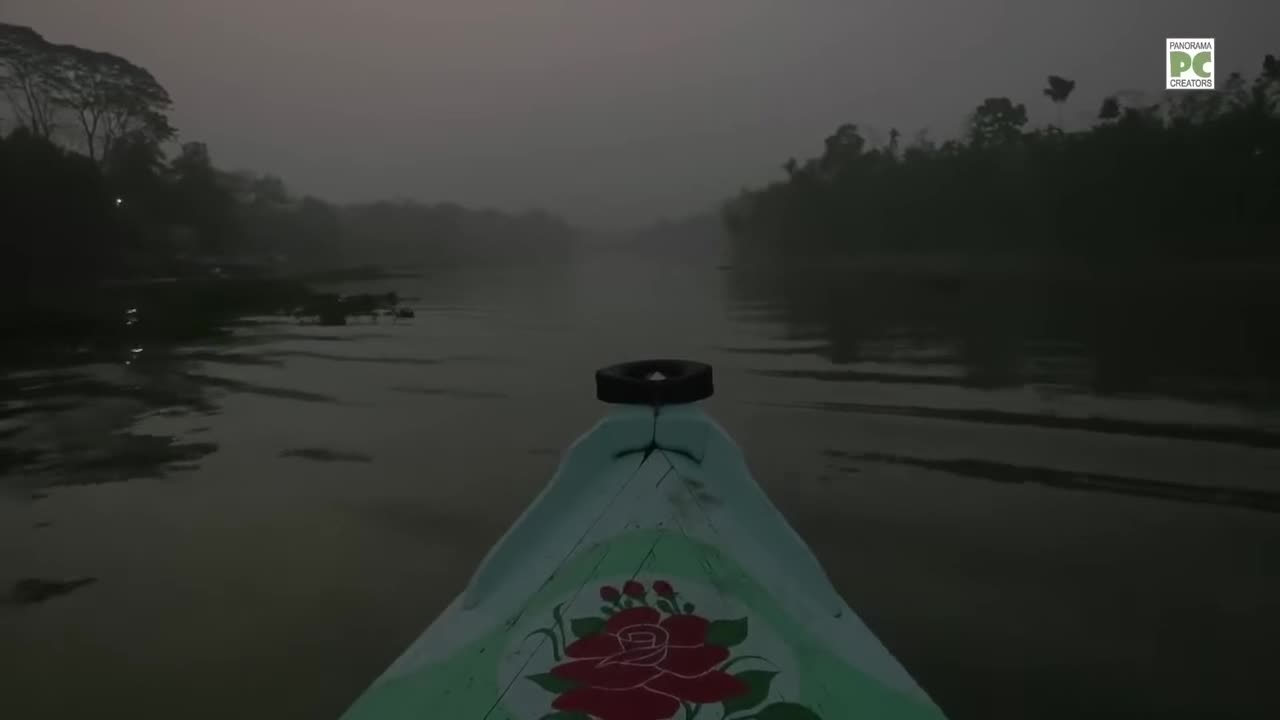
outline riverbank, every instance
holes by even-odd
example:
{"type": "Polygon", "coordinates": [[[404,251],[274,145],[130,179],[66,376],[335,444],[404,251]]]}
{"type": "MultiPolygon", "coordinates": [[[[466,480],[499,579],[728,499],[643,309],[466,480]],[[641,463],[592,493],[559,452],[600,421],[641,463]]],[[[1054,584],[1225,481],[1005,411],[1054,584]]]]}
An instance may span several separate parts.
{"type": "MultiPolygon", "coordinates": [[[[329,324],[344,323],[352,308],[343,307],[337,294],[327,291],[326,284],[414,277],[374,266],[364,266],[320,272],[290,272],[247,266],[205,266],[166,276],[104,284],[98,287],[46,290],[8,303],[0,312],[0,327],[6,328],[4,348],[0,353],[0,369],[52,368],[73,364],[123,360],[151,349],[225,336],[247,317],[308,314],[318,317],[325,312],[329,324]]],[[[368,299],[360,304],[360,311],[385,310],[394,303],[394,296],[368,299]]]]}

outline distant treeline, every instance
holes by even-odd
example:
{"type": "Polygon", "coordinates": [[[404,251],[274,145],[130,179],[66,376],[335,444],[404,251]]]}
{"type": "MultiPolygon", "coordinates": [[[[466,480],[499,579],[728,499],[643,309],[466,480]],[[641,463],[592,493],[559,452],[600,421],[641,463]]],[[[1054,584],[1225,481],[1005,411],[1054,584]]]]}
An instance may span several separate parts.
{"type": "Polygon", "coordinates": [[[567,250],[578,232],[562,218],[543,211],[508,213],[482,209],[468,209],[454,203],[424,204],[408,201],[384,201],[366,204],[344,206],[340,212],[345,246],[359,252],[360,257],[387,264],[445,266],[456,264],[523,262],[542,257],[559,257],[567,250]]]}
{"type": "MultiPolygon", "coordinates": [[[[893,253],[933,252],[1029,252],[1082,257],[1255,257],[1280,252],[1280,64],[1268,54],[1259,75],[1252,81],[1236,73],[1220,81],[1218,90],[1170,93],[1160,102],[1124,102],[1118,97],[1106,97],[1091,128],[1068,132],[1059,124],[1029,130],[1026,106],[1003,97],[985,99],[970,116],[965,136],[938,144],[923,135],[906,145],[894,129],[887,145],[873,147],[856,125],[845,124],[828,137],[820,157],[784,163],[786,177],[763,188],[746,190],[723,206],[722,217],[739,250],[798,257],[817,251],[893,253]]],[[[1052,75],[1043,94],[1061,109],[1074,91],[1075,82],[1052,75]]]]}
{"type": "Polygon", "coordinates": [[[49,299],[138,278],[195,272],[213,265],[249,264],[308,271],[350,263],[440,264],[516,253],[520,247],[535,253],[566,245],[574,232],[563,220],[541,212],[516,215],[460,207],[399,202],[340,207],[313,197],[297,197],[275,176],[219,170],[202,142],[177,143],[169,94],[150,72],[117,55],[50,43],[30,28],[0,23],[0,123],[0,190],[0,300],[6,312],[18,312],[49,299]]]}

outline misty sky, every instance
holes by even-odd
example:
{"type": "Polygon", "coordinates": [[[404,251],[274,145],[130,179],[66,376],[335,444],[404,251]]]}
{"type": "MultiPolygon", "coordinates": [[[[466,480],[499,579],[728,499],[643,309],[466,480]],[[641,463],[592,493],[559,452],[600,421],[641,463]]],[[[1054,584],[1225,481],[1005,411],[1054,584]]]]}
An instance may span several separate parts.
{"type": "Polygon", "coordinates": [[[1048,73],[1066,75],[1080,84],[1067,113],[1069,125],[1089,122],[1102,96],[1114,90],[1163,91],[1163,41],[1165,37],[1216,37],[1219,81],[1232,69],[1254,74],[1265,52],[1280,53],[1280,3],[1273,0],[945,0],[217,0],[0,0],[0,21],[32,26],[49,40],[114,52],[148,68],[171,92],[182,140],[206,140],[219,166],[280,173],[293,189],[340,201],[400,197],[516,209],[543,206],[589,226],[620,227],[703,210],[741,187],[777,176],[786,157],[815,155],[823,137],[842,121],[857,122],[882,142],[893,125],[908,139],[924,127],[940,138],[956,133],[965,114],[985,96],[1006,94],[1028,103],[1036,123],[1055,117],[1041,90],[1048,73]]]}

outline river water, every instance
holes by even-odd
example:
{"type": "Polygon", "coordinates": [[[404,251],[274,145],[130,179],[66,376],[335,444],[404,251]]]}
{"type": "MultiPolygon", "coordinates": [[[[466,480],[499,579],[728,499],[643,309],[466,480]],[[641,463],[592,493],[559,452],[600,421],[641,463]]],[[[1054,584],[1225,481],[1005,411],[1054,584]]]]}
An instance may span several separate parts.
{"type": "Polygon", "coordinates": [[[1277,717],[1280,707],[1274,689],[1280,619],[1280,426],[1256,348],[1205,344],[1194,334],[1168,348],[1147,326],[1075,333],[1082,326],[1015,296],[994,313],[949,279],[929,281],[934,297],[859,275],[838,291],[799,276],[782,288],[767,268],[728,269],[716,258],[603,252],[566,263],[468,271],[382,283],[413,298],[414,320],[322,327],[264,320],[245,325],[232,340],[167,350],[144,348],[117,362],[11,376],[0,431],[4,477],[0,499],[0,583],[25,587],[0,609],[0,717],[335,718],[460,590],[477,562],[550,476],[560,451],[605,411],[593,398],[592,370],[607,363],[650,356],[690,356],[715,365],[718,393],[708,408],[744,448],[760,483],[819,556],[839,590],[952,718],[1277,717]],[[1157,351],[1192,359],[1148,374],[1124,372],[1157,351]],[[96,580],[49,598],[29,581],[96,580]]]}

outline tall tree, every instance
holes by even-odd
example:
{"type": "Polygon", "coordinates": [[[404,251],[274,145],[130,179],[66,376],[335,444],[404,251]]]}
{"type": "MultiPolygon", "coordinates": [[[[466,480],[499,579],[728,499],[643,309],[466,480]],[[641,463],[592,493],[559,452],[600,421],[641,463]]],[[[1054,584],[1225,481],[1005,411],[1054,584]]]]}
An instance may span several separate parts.
{"type": "Polygon", "coordinates": [[[1050,75],[1047,80],[1048,86],[1043,90],[1043,94],[1051,100],[1056,105],[1058,119],[1057,126],[1061,131],[1063,127],[1062,114],[1063,106],[1074,90],[1076,85],[1075,81],[1069,80],[1060,76],[1050,75]]]}
{"type": "Polygon", "coordinates": [[[1264,58],[1262,76],[1269,81],[1280,81],[1280,61],[1272,54],[1267,54],[1264,58]]]}
{"type": "Polygon", "coordinates": [[[815,177],[825,181],[833,181],[850,178],[857,169],[868,142],[855,124],[846,123],[841,125],[829,136],[824,141],[824,152],[817,161],[815,177]]]}
{"type": "Polygon", "coordinates": [[[1256,105],[1265,113],[1271,113],[1280,103],[1280,61],[1273,54],[1267,54],[1264,58],[1262,65],[1262,71],[1256,80],[1253,92],[1256,105]]]}
{"type": "Polygon", "coordinates": [[[1099,110],[1098,118],[1105,121],[1113,121],[1120,117],[1121,113],[1121,107],[1118,99],[1114,96],[1108,96],[1103,100],[1099,110]]]}
{"type": "Polygon", "coordinates": [[[969,131],[971,141],[975,146],[986,147],[1013,144],[1021,137],[1022,130],[1028,121],[1026,106],[1020,103],[1016,104],[1006,97],[986,98],[981,105],[971,114],[969,131]]]}
{"type": "Polygon", "coordinates": [[[68,82],[65,101],[76,116],[83,134],[85,150],[92,160],[102,160],[109,156],[113,143],[128,136],[158,144],[173,137],[175,132],[167,116],[173,104],[167,92],[148,71],[116,55],[67,46],[61,48],[66,58],[68,82]]]}
{"type": "Polygon", "coordinates": [[[19,123],[38,138],[49,139],[56,129],[56,116],[67,88],[62,54],[31,28],[0,23],[0,90],[19,123]]]}
{"type": "Polygon", "coordinates": [[[168,118],[172,103],[168,93],[148,71],[119,56],[72,46],[51,44],[30,28],[0,23],[0,89],[19,122],[39,138],[52,139],[58,127],[57,117],[64,113],[72,115],[79,127],[85,153],[98,162],[108,159],[113,143],[127,136],[159,144],[176,134],[168,118]]]}
{"type": "Polygon", "coordinates": [[[834,169],[858,157],[866,147],[866,141],[856,124],[846,123],[839,126],[832,135],[828,136],[824,141],[824,154],[822,159],[824,167],[834,169]]]}
{"type": "Polygon", "coordinates": [[[207,147],[204,143],[189,142],[183,144],[179,155],[171,161],[170,169],[172,193],[170,210],[176,223],[191,229],[196,235],[204,252],[219,252],[226,249],[233,225],[235,200],[231,188],[232,184],[214,167],[207,147]]]}
{"type": "MultiPolygon", "coordinates": [[[[1262,60],[1260,75],[1252,80],[1236,72],[1223,77],[1216,93],[1176,93],[1161,102],[1136,90],[1119,90],[1096,107],[1098,122],[1061,142],[1044,142],[1039,134],[1026,134],[1027,109],[1006,97],[987,98],[970,116],[966,137],[935,144],[922,138],[904,148],[898,158],[886,148],[859,151],[859,137],[851,125],[829,138],[820,157],[787,161],[785,179],[740,194],[723,215],[732,233],[754,251],[800,253],[798,242],[821,250],[823,240],[849,251],[967,249],[1066,252],[1082,257],[1211,256],[1276,255],[1274,210],[1280,195],[1280,61],[1273,55],[1262,60]],[[1182,171],[1222,180],[1197,189],[1199,199],[1221,211],[1192,219],[1175,212],[1168,179],[1182,171]],[[1203,228],[1217,239],[1212,245],[1184,239],[1188,227],[1203,228]]],[[[1049,97],[1065,103],[1074,85],[1066,79],[1051,79],[1049,97]]]]}

